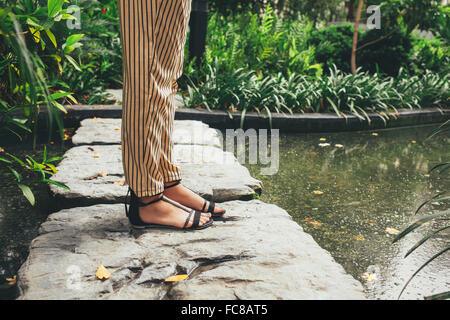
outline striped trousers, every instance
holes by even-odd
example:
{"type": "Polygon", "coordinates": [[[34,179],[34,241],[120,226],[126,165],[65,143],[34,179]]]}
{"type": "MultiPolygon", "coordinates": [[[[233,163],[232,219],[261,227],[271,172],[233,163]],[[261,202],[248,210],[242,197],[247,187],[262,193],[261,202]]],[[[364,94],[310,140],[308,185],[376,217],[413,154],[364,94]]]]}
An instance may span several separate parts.
{"type": "Polygon", "coordinates": [[[176,80],[182,75],[184,54],[184,46],[186,41],[187,27],[191,10],[191,0],[117,0],[120,20],[123,60],[123,102],[121,139],[122,147],[122,159],[126,182],[138,197],[153,196],[162,193],[164,189],[164,183],[181,180],[180,170],[172,161],[172,155],[173,143],[172,136],[175,112],[174,98],[178,88],[176,80]]]}

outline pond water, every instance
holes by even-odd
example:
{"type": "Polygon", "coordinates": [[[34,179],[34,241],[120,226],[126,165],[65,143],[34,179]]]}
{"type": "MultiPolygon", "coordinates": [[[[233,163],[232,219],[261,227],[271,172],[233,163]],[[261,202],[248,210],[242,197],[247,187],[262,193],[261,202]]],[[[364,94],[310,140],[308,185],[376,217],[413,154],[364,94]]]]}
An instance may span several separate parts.
{"type": "MultiPolygon", "coordinates": [[[[440,136],[424,142],[425,137],[437,126],[421,127],[362,132],[319,134],[280,134],[279,171],[271,176],[260,174],[261,165],[247,165],[253,177],[260,179],[264,186],[261,198],[264,202],[273,203],[283,208],[325,249],[343,266],[346,271],[362,282],[370,299],[396,299],[406,281],[423,262],[449,244],[449,233],[443,233],[404,259],[404,254],[431,228],[442,222],[438,222],[422,227],[393,246],[392,240],[395,236],[386,231],[401,230],[415,218],[413,214],[420,204],[440,191],[449,190],[450,185],[448,177],[434,173],[428,176],[429,170],[436,164],[450,157],[449,136],[440,136]]],[[[448,252],[424,268],[411,283],[400,298],[421,299],[425,296],[450,290],[450,256],[448,252]]],[[[439,202],[423,209],[424,214],[450,208],[439,202]]]]}
{"type": "MultiPolygon", "coordinates": [[[[22,264],[26,260],[28,253],[28,248],[32,239],[37,236],[39,227],[45,220],[51,211],[55,211],[49,192],[48,186],[39,182],[40,178],[36,175],[24,181],[32,190],[36,199],[36,204],[34,207],[29,204],[18,187],[10,172],[5,166],[0,165],[0,230],[0,299],[12,299],[16,297],[17,293],[17,289],[15,285],[10,285],[5,279],[14,277],[22,264]]],[[[38,145],[35,152],[30,146],[17,146],[11,145],[9,146],[1,145],[6,151],[13,154],[21,159],[28,155],[37,161],[42,160],[44,146],[38,145]]],[[[48,158],[63,155],[65,148],[61,149],[61,147],[49,145],[47,149],[48,158]]]]}

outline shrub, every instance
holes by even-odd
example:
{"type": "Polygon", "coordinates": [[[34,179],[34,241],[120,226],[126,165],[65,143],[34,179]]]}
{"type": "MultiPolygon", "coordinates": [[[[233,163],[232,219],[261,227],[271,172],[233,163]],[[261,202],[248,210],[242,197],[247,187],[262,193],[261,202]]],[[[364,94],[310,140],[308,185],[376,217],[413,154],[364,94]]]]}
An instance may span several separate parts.
{"type": "MultiPolygon", "coordinates": [[[[397,76],[397,75],[401,67],[407,67],[409,55],[409,53],[412,47],[410,35],[396,29],[390,36],[380,41],[370,45],[362,49],[357,52],[357,65],[362,67],[366,71],[373,73],[378,71],[391,76],[397,76]]],[[[362,46],[367,43],[378,40],[384,35],[384,31],[375,29],[363,33],[361,39],[358,43],[358,47],[362,46]]]]}
{"type": "Polygon", "coordinates": [[[339,70],[346,72],[350,72],[350,63],[352,46],[353,30],[353,26],[350,24],[344,24],[342,25],[335,25],[321,29],[312,31],[312,32],[308,40],[308,44],[315,46],[315,58],[317,62],[323,64],[323,70],[329,70],[335,64],[339,70]]]}
{"type": "Polygon", "coordinates": [[[225,16],[213,12],[209,18],[205,55],[199,68],[194,68],[192,64],[185,63],[185,75],[192,77],[204,77],[209,71],[207,66],[214,63],[217,58],[219,62],[219,72],[231,73],[241,68],[253,70],[261,77],[281,73],[287,77],[291,72],[320,76],[322,69],[314,60],[314,48],[305,44],[312,26],[307,20],[285,21],[276,16],[271,6],[267,4],[263,17],[247,12],[225,16]]]}
{"type": "Polygon", "coordinates": [[[411,72],[420,74],[428,70],[439,73],[448,73],[450,60],[449,55],[449,49],[445,42],[438,38],[427,39],[414,36],[412,38],[412,43],[413,47],[410,53],[408,67],[411,72]]]}

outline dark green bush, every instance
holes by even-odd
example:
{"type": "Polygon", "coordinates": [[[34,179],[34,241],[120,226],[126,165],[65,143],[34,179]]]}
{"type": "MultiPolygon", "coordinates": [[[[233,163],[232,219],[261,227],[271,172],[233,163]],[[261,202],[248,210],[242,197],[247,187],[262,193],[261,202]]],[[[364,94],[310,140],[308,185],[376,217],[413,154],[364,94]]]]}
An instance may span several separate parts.
{"type": "Polygon", "coordinates": [[[410,53],[409,62],[409,69],[411,73],[421,74],[428,70],[438,73],[448,73],[450,60],[448,46],[440,39],[436,38],[428,39],[412,36],[412,40],[413,48],[410,53]]]}
{"type": "MultiPolygon", "coordinates": [[[[406,67],[408,64],[409,53],[412,47],[411,38],[409,35],[399,30],[395,30],[392,35],[389,36],[380,41],[370,45],[362,49],[357,52],[357,64],[363,68],[363,70],[373,73],[377,72],[377,67],[381,73],[396,77],[401,67],[406,67]]],[[[370,42],[376,41],[384,36],[385,32],[382,30],[373,29],[363,33],[358,44],[358,47],[370,42]]]]}
{"type": "Polygon", "coordinates": [[[346,24],[342,25],[334,25],[323,29],[313,30],[307,43],[316,47],[315,55],[316,61],[322,64],[324,70],[330,70],[333,64],[337,66],[338,69],[345,72],[350,72],[350,63],[352,46],[353,28],[352,24],[346,24]]]}

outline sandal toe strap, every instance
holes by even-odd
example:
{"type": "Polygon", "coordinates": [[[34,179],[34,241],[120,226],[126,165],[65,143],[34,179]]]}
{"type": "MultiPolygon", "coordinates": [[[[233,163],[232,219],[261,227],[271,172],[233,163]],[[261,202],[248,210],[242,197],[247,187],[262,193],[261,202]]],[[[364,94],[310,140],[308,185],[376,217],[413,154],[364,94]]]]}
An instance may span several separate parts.
{"type": "Polygon", "coordinates": [[[209,205],[207,213],[208,212],[209,212],[213,213],[215,208],[215,202],[211,201],[210,200],[210,205],[209,205]]]}
{"type": "MultiPolygon", "coordinates": [[[[183,227],[184,230],[187,226],[191,218],[193,211],[191,211],[186,219],[185,223],[183,227]]],[[[194,217],[194,223],[195,221],[195,215],[194,217]]]]}
{"type": "Polygon", "coordinates": [[[199,224],[201,216],[201,212],[197,211],[195,211],[195,212],[192,228],[195,228],[199,226],[199,224]]]}

